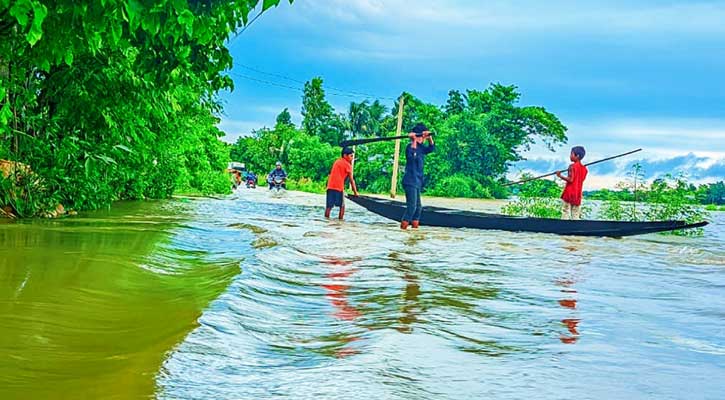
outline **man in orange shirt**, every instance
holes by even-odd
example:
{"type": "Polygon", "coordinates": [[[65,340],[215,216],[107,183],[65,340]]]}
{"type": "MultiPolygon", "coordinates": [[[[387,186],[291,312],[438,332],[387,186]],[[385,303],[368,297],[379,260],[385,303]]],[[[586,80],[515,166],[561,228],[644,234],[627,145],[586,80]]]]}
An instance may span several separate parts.
{"type": "Polygon", "coordinates": [[[329,219],[332,208],[336,206],[340,207],[339,215],[339,219],[343,220],[345,208],[344,203],[344,195],[345,179],[349,177],[351,186],[355,196],[359,196],[353,176],[352,163],[354,155],[353,149],[346,147],[342,149],[340,160],[336,160],[332,167],[328,180],[327,187],[327,192],[325,217],[329,219]]]}

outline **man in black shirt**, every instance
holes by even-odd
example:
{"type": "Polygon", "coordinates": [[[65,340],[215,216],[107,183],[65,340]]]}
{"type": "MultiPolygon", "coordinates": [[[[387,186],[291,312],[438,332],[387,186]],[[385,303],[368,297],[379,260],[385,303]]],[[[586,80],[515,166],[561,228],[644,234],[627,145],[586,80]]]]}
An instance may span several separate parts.
{"type": "Polygon", "coordinates": [[[401,225],[401,229],[407,229],[410,225],[414,228],[418,228],[422,211],[421,196],[424,176],[423,172],[425,159],[426,155],[434,151],[435,147],[431,134],[427,127],[421,123],[417,123],[409,135],[411,139],[411,143],[406,148],[406,161],[405,172],[402,183],[405,191],[407,208],[402,218],[401,225]],[[426,146],[422,143],[427,140],[429,144],[426,146]]]}

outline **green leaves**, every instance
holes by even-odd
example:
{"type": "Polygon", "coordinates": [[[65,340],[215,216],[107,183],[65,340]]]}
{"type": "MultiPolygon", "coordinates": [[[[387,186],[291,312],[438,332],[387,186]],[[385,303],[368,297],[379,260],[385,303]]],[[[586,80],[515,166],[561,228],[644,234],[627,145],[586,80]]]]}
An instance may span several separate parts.
{"type": "Polygon", "coordinates": [[[73,62],[73,54],[71,50],[70,50],[66,52],[64,57],[65,63],[69,66],[71,66],[73,62]]]}
{"type": "Polygon", "coordinates": [[[42,24],[46,17],[48,13],[47,8],[42,4],[33,2],[33,12],[34,16],[32,25],[30,30],[27,36],[27,40],[30,44],[32,46],[40,40],[43,34],[42,28],[42,24]]]}
{"type": "Polygon", "coordinates": [[[192,35],[193,31],[194,20],[194,16],[191,11],[187,10],[182,11],[179,15],[177,19],[179,24],[185,27],[186,33],[190,36],[192,35]]]}
{"type": "Polygon", "coordinates": [[[46,6],[37,1],[27,0],[17,0],[9,10],[9,14],[15,18],[20,26],[24,29],[30,24],[30,27],[26,35],[26,40],[32,47],[40,40],[43,35],[42,24],[48,14],[46,6]],[[30,22],[32,17],[32,25],[30,22]]]}
{"type": "Polygon", "coordinates": [[[263,4],[262,11],[265,11],[270,8],[279,4],[280,0],[263,0],[263,4]]]}
{"type": "MultiPolygon", "coordinates": [[[[191,2],[186,0],[100,0],[95,2],[28,0],[0,0],[0,10],[5,16],[5,23],[18,28],[4,31],[0,55],[13,73],[0,83],[0,155],[8,154],[16,141],[21,149],[18,160],[31,166],[53,191],[53,199],[77,209],[101,208],[116,199],[170,196],[175,188],[185,187],[208,193],[227,190],[228,180],[223,173],[228,157],[227,146],[217,139],[224,135],[215,127],[221,107],[216,94],[220,88],[231,87],[234,81],[224,73],[233,63],[225,42],[256,5],[264,11],[278,3],[260,0],[191,2]],[[14,102],[6,101],[9,94],[14,102]]],[[[37,202],[29,202],[30,214],[39,207],[37,202]]],[[[36,198],[51,198],[38,192],[36,198]]]]}
{"type": "Polygon", "coordinates": [[[31,0],[17,0],[14,5],[10,8],[9,12],[11,16],[15,17],[21,27],[24,28],[26,27],[29,21],[29,14],[33,7],[31,0]]]}
{"type": "Polygon", "coordinates": [[[128,0],[125,5],[125,9],[129,24],[132,31],[136,30],[140,24],[140,22],[143,17],[144,8],[141,3],[137,0],[128,0]]]}

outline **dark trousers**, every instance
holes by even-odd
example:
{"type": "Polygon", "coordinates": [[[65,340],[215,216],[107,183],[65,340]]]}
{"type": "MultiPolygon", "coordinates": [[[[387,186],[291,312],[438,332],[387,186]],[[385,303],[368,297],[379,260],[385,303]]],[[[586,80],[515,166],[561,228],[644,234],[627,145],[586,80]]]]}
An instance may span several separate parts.
{"type": "Polygon", "coordinates": [[[406,203],[407,207],[402,219],[404,221],[410,222],[420,220],[421,215],[422,211],[421,196],[421,189],[416,187],[410,186],[404,186],[405,193],[406,197],[406,203]]]}

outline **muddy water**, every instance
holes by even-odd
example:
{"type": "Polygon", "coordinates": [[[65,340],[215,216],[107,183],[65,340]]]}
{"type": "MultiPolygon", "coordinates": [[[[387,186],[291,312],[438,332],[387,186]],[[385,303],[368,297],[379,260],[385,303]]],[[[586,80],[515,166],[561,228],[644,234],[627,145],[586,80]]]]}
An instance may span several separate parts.
{"type": "Polygon", "coordinates": [[[417,232],[399,232],[393,223],[350,205],[345,223],[322,219],[322,196],[293,193],[275,199],[263,190],[247,190],[227,198],[121,204],[112,211],[52,222],[0,224],[0,318],[0,398],[157,398],[164,399],[259,398],[523,398],[722,398],[725,369],[725,218],[719,213],[700,239],[653,235],[621,239],[563,237],[548,235],[425,228],[417,232]]]}

